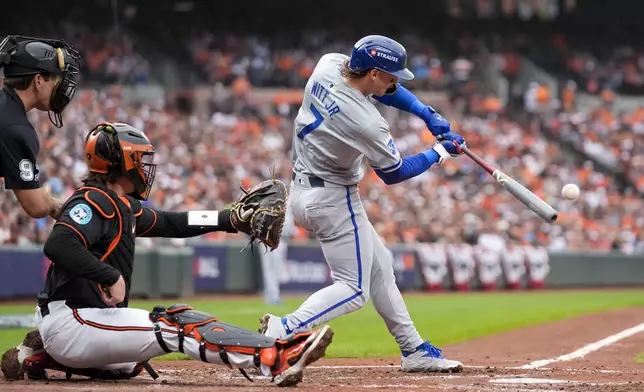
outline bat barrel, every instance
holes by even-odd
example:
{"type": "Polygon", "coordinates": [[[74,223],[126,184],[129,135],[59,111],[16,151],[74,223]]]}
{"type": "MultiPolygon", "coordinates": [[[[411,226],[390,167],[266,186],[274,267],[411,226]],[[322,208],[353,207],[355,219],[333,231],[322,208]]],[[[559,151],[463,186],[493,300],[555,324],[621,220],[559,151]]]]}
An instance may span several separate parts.
{"type": "Polygon", "coordinates": [[[495,179],[505,187],[508,192],[509,192],[525,205],[532,210],[539,216],[546,221],[553,224],[558,218],[558,213],[554,208],[523,186],[510,177],[497,170],[493,175],[495,179]]]}
{"type": "Polygon", "coordinates": [[[494,167],[477,154],[473,152],[467,147],[463,146],[463,152],[481,167],[495,178],[504,188],[525,205],[536,213],[536,214],[547,222],[553,223],[558,219],[558,214],[556,210],[543,200],[513,179],[494,167]]]}

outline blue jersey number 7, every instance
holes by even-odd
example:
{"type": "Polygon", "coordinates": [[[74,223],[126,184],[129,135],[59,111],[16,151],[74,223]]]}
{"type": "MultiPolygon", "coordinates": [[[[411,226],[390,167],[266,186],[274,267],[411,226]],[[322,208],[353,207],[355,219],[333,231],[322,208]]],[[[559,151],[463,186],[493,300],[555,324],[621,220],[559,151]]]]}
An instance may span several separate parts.
{"type": "Polygon", "coordinates": [[[321,113],[316,108],[312,102],[309,108],[315,117],[315,121],[307,125],[303,128],[297,134],[298,138],[302,139],[311,132],[313,131],[321,125],[323,121],[323,117],[321,113]]]}

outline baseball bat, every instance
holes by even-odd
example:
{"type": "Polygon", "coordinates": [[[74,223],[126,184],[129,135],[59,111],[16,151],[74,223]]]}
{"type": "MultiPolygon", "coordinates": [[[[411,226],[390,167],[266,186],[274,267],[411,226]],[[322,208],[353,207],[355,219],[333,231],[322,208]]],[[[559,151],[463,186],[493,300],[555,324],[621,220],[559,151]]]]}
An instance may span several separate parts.
{"type": "Polygon", "coordinates": [[[536,213],[536,214],[547,222],[554,223],[558,217],[557,211],[551,206],[532,192],[512,178],[490,164],[467,147],[462,147],[463,152],[486,171],[509,192],[521,202],[536,213]]]}

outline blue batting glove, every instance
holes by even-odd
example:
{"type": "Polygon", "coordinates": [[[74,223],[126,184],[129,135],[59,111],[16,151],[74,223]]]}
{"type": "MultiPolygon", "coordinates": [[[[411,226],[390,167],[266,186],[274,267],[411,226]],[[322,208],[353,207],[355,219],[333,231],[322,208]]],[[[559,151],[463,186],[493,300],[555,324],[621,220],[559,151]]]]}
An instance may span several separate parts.
{"type": "Polygon", "coordinates": [[[436,136],[437,141],[446,141],[455,142],[460,145],[461,144],[465,144],[465,140],[464,137],[457,133],[451,131],[444,133],[443,133],[436,136]]]}
{"type": "Polygon", "coordinates": [[[421,117],[425,122],[427,126],[431,133],[435,136],[446,133],[451,132],[451,127],[450,123],[430,106],[427,106],[423,109],[421,117]]]}
{"type": "Polygon", "coordinates": [[[453,157],[457,156],[463,153],[463,149],[462,149],[465,145],[465,140],[459,135],[460,139],[462,139],[462,142],[456,141],[457,140],[448,141],[444,141],[440,142],[445,148],[448,153],[453,157]]]}

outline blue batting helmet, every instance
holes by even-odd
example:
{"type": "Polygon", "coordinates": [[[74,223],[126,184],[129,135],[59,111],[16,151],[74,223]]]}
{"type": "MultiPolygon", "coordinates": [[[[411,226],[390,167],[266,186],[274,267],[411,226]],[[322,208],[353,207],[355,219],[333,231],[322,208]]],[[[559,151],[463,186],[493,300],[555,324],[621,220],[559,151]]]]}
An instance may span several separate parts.
{"type": "Polygon", "coordinates": [[[352,72],[361,73],[374,68],[395,76],[403,80],[413,80],[414,74],[406,68],[407,62],[407,54],[405,48],[400,44],[394,40],[384,36],[378,35],[369,35],[361,39],[354,45],[348,67],[352,72]]]}

